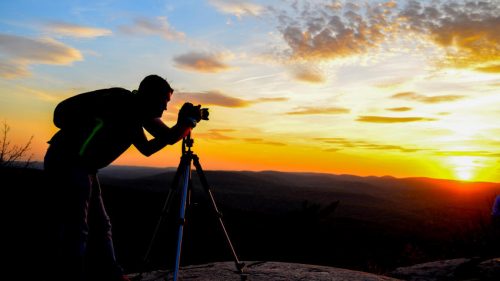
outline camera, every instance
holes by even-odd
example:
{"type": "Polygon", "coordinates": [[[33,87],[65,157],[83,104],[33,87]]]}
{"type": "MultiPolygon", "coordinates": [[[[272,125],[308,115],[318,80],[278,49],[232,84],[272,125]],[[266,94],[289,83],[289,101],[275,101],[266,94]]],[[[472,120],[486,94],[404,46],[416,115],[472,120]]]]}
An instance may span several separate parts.
{"type": "Polygon", "coordinates": [[[201,120],[210,120],[208,119],[209,113],[208,108],[201,108],[201,105],[196,105],[198,106],[192,106],[188,113],[188,116],[195,119],[198,123],[201,120]]]}
{"type": "Polygon", "coordinates": [[[200,120],[209,120],[208,115],[209,117],[209,109],[207,108],[201,108],[201,105],[196,106],[198,107],[194,107],[199,109],[199,112],[200,120]]]}
{"type": "Polygon", "coordinates": [[[208,119],[209,113],[208,108],[201,108],[201,105],[194,106],[194,105],[188,102],[186,102],[182,107],[179,113],[179,117],[182,119],[188,120],[189,122],[194,123],[194,125],[202,120],[210,120],[208,119]]]}

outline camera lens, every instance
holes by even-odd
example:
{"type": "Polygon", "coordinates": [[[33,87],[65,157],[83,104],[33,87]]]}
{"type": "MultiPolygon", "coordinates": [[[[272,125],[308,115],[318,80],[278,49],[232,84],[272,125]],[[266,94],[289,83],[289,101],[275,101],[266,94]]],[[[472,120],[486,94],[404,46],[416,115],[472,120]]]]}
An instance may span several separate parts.
{"type": "Polygon", "coordinates": [[[208,108],[201,108],[200,111],[200,115],[202,120],[208,120],[209,113],[208,109],[209,110],[208,108]]]}

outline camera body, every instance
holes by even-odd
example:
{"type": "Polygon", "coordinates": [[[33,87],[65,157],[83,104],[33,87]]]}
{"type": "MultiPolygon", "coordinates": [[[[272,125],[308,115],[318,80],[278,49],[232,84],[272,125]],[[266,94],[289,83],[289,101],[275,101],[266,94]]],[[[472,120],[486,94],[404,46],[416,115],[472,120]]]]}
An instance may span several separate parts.
{"type": "Polygon", "coordinates": [[[208,115],[209,117],[209,112],[208,110],[210,109],[206,108],[201,108],[201,105],[199,105],[194,108],[198,108],[199,114],[197,111],[197,113],[200,118],[200,120],[209,120],[208,115]]]}
{"type": "Polygon", "coordinates": [[[179,114],[179,118],[182,119],[187,120],[195,126],[196,124],[202,120],[210,120],[208,119],[209,113],[208,108],[201,108],[201,105],[194,106],[194,105],[188,102],[184,104],[180,110],[179,114]]]}
{"type": "Polygon", "coordinates": [[[209,115],[208,108],[201,108],[201,105],[197,105],[197,106],[191,106],[187,114],[189,117],[194,119],[198,122],[202,120],[209,120],[208,117],[209,115]]]}

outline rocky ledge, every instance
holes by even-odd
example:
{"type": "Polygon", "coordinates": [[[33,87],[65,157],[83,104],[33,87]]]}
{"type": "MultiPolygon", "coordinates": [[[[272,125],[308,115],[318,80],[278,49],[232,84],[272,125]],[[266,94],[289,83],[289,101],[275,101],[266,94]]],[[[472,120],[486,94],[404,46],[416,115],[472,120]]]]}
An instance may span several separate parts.
{"type": "Polygon", "coordinates": [[[461,280],[474,281],[496,281],[500,280],[500,258],[457,258],[459,259],[443,260],[414,265],[413,266],[398,268],[389,275],[409,281],[457,281],[461,280]]]}
{"type": "MultiPolygon", "coordinates": [[[[233,262],[219,262],[202,265],[183,267],[179,273],[179,280],[202,281],[299,281],[297,280],[319,281],[398,281],[399,279],[363,272],[332,267],[303,264],[278,262],[245,262],[246,266],[243,271],[243,275],[238,273],[233,262]]],[[[142,274],[142,278],[138,278],[137,274],[129,274],[134,280],[149,281],[156,281],[173,280],[172,271],[166,270],[159,270],[142,274]]]]}

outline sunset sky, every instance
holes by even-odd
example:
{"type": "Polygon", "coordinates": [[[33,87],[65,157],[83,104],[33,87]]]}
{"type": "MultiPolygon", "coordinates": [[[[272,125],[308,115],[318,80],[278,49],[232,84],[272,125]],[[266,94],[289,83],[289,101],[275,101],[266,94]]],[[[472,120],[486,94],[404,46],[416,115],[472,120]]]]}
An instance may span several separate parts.
{"type": "MultiPolygon", "coordinates": [[[[343,174],[407,177],[419,176],[465,180],[500,182],[500,1],[351,1],[232,1],[226,0],[188,1],[74,1],[16,1],[0,1],[0,116],[11,128],[9,136],[13,144],[23,144],[33,135],[33,159],[41,161],[47,148],[47,142],[56,130],[52,122],[53,108],[63,99],[82,92],[117,86],[134,91],[145,76],[153,73],[165,77],[176,91],[162,118],[169,125],[175,124],[178,109],[186,100],[210,108],[210,121],[201,123],[194,129],[195,149],[205,169],[298,171],[343,174]]],[[[180,147],[177,143],[148,158],[131,148],[113,164],[174,167],[179,163],[180,147]]]]}

